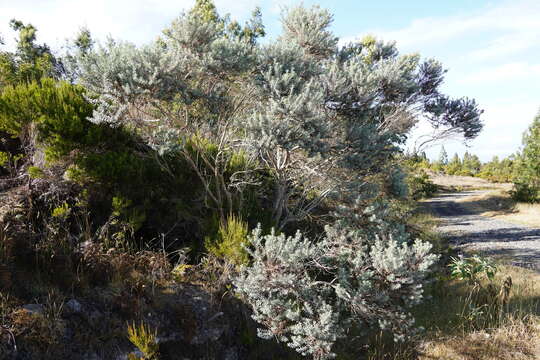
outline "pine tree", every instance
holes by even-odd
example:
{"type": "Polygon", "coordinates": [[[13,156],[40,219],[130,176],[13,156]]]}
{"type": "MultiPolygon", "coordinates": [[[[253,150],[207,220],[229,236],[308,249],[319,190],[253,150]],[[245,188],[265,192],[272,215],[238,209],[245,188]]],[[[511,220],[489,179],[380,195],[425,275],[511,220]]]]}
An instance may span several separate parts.
{"type": "Polygon", "coordinates": [[[441,150],[439,155],[438,162],[440,165],[444,166],[448,165],[448,156],[446,151],[444,147],[445,146],[441,146],[441,150]]]}
{"type": "Polygon", "coordinates": [[[61,63],[52,53],[49,47],[45,44],[36,44],[36,38],[37,29],[32,25],[13,19],[10,23],[11,28],[18,32],[17,46],[15,52],[0,51],[0,90],[7,85],[16,85],[22,83],[29,83],[33,81],[38,81],[42,78],[46,77],[59,78],[62,74],[63,69],[61,63]]]}
{"type": "Polygon", "coordinates": [[[523,137],[523,149],[519,161],[518,174],[515,183],[515,190],[514,195],[519,200],[531,202],[536,202],[540,201],[540,112],[535,118],[523,137]]]}
{"type": "Polygon", "coordinates": [[[450,175],[458,175],[461,173],[462,169],[462,163],[460,158],[458,154],[456,152],[453,157],[446,167],[446,173],[450,175]]]}
{"type": "Polygon", "coordinates": [[[472,174],[472,176],[476,176],[479,172],[481,168],[482,165],[480,160],[478,156],[476,155],[471,155],[471,156],[468,163],[468,167],[472,174]]]}

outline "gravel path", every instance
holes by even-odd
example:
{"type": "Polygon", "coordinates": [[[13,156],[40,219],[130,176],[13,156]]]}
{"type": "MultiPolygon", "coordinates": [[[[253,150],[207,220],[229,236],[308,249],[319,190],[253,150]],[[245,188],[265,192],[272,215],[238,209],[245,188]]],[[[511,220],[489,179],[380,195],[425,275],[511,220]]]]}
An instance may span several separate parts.
{"type": "Polygon", "coordinates": [[[468,191],[459,193],[445,193],[427,201],[436,216],[443,220],[438,230],[450,237],[450,242],[463,251],[474,251],[504,259],[514,265],[530,268],[540,272],[540,229],[531,228],[476,215],[455,201],[465,197],[484,193],[487,191],[468,191]]]}

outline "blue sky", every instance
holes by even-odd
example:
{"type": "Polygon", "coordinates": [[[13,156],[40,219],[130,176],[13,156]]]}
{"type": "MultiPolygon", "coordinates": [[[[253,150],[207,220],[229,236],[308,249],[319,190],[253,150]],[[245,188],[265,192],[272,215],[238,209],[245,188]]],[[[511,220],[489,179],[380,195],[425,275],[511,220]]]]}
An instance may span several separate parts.
{"type": "MultiPolygon", "coordinates": [[[[471,0],[432,1],[422,0],[381,0],[375,1],[353,0],[304,0],[305,5],[318,4],[334,13],[333,31],[346,43],[369,33],[385,40],[395,40],[402,53],[418,52],[424,57],[432,57],[440,60],[449,71],[443,89],[452,96],[467,96],[475,99],[485,111],[483,117],[485,128],[482,134],[466,147],[460,140],[448,141],[443,144],[450,155],[468,150],[479,155],[483,161],[495,156],[507,156],[519,149],[522,135],[540,107],[540,0],[491,1],[471,0]]],[[[14,36],[7,24],[12,17],[34,24],[38,29],[38,40],[49,44],[59,50],[67,38],[82,26],[87,26],[97,38],[104,39],[107,35],[139,43],[150,41],[180,12],[192,6],[193,0],[0,0],[0,33],[10,45],[14,36]]],[[[261,7],[270,38],[278,36],[280,7],[299,2],[282,0],[214,0],[219,10],[241,20],[246,19],[257,4],[261,7]]],[[[420,124],[412,138],[430,131],[424,124],[420,124]]],[[[429,156],[436,157],[440,149],[439,144],[428,151],[429,156]]]]}

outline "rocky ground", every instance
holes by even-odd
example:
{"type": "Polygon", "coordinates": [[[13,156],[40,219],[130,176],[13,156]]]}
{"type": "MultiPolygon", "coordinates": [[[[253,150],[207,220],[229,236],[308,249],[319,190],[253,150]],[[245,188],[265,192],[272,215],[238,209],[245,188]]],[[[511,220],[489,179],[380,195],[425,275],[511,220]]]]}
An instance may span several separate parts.
{"type": "Polygon", "coordinates": [[[466,197],[484,194],[487,190],[478,190],[455,193],[443,193],[426,201],[434,214],[442,220],[438,230],[449,237],[450,241],[455,247],[464,252],[476,252],[505,260],[511,264],[532,269],[540,272],[540,229],[513,224],[478,215],[457,201],[466,197]]]}

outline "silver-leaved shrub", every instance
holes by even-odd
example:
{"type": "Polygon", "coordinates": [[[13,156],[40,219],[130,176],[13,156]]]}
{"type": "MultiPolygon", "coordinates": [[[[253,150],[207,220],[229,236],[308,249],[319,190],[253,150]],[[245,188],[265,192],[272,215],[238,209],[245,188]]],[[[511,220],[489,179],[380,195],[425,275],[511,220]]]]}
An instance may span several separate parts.
{"type": "Polygon", "coordinates": [[[245,267],[234,282],[238,292],[253,309],[253,318],[263,326],[259,331],[259,336],[266,338],[275,337],[304,355],[310,355],[317,359],[334,358],[333,345],[353,328],[364,333],[375,327],[392,332],[396,340],[400,340],[413,330],[414,320],[406,309],[422,301],[423,284],[437,256],[430,253],[431,244],[417,240],[411,243],[407,234],[398,228],[387,230],[382,226],[372,240],[343,221],[325,227],[325,234],[322,240],[314,241],[297,232],[295,236],[272,233],[263,235],[260,227],[256,228],[249,238],[253,262],[249,267],[245,267]]]}

